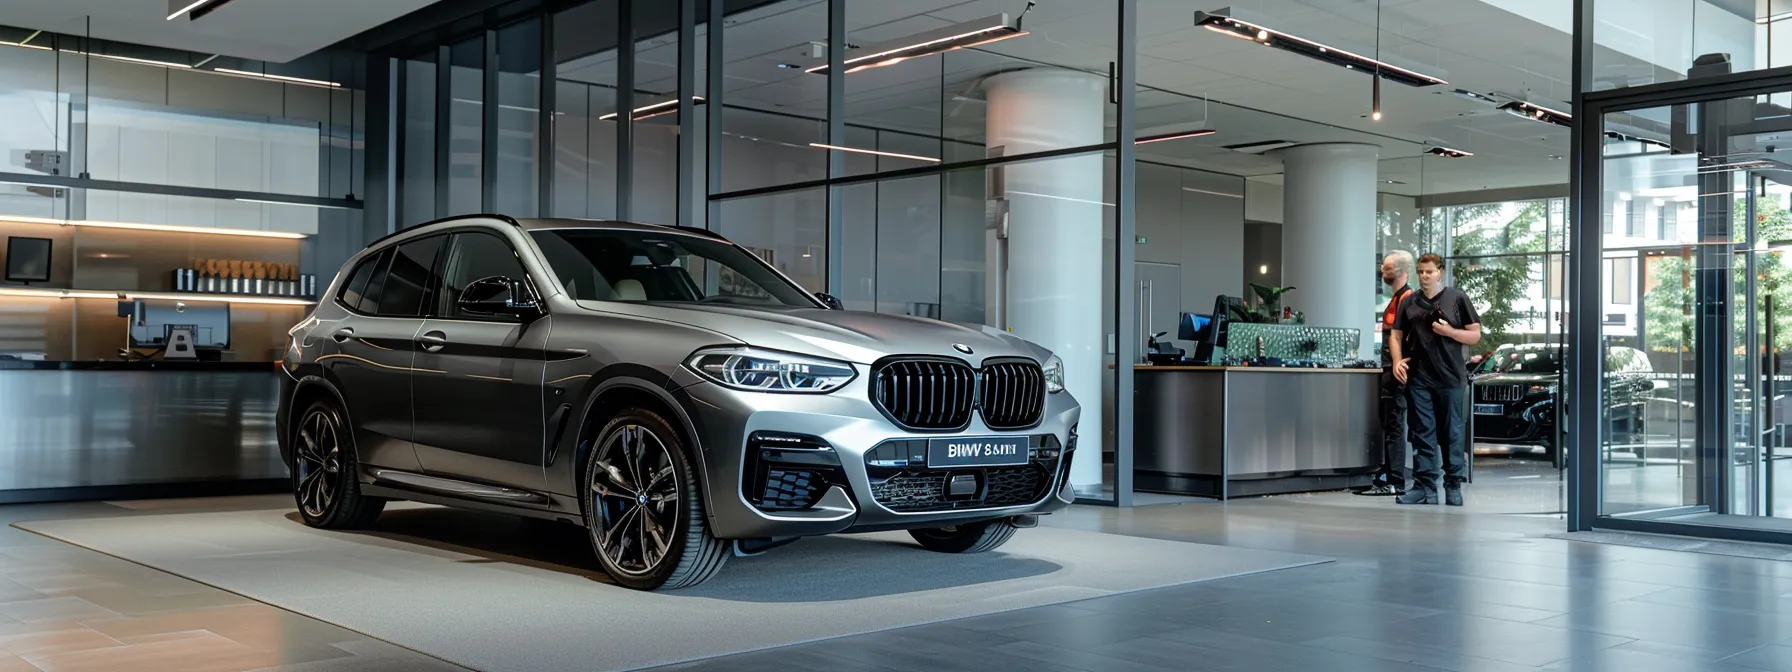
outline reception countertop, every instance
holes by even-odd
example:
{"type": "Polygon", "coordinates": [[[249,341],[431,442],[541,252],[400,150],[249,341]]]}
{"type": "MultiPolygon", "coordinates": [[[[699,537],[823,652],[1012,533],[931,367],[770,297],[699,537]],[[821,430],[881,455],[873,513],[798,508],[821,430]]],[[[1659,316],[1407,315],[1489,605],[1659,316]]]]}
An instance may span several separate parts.
{"type": "Polygon", "coordinates": [[[1137,371],[1157,374],[1134,376],[1134,484],[1141,490],[1221,498],[1333,489],[1365,484],[1375,467],[1380,434],[1378,412],[1380,382],[1377,376],[1325,374],[1380,374],[1380,369],[1333,369],[1289,367],[1139,366],[1137,371]]]}

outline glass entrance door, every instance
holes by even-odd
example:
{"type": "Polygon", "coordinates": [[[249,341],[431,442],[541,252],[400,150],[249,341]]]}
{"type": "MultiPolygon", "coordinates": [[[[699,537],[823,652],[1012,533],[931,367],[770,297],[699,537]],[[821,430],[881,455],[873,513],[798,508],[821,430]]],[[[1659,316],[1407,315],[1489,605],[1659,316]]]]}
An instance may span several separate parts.
{"type": "Polygon", "coordinates": [[[1782,353],[1792,349],[1792,163],[1775,155],[1779,136],[1792,137],[1792,123],[1760,117],[1764,100],[1752,97],[1607,114],[1604,119],[1601,343],[1604,364],[1599,398],[1603,435],[1600,444],[1601,515],[1758,528],[1776,516],[1792,516],[1792,451],[1786,448],[1784,405],[1792,388],[1792,371],[1781,366],[1782,353]]]}

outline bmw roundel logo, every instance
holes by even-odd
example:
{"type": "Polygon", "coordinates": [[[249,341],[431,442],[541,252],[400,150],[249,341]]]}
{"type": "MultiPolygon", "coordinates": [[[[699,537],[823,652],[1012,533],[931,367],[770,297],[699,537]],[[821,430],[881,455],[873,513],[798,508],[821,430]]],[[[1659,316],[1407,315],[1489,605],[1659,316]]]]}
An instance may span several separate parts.
{"type": "Polygon", "coordinates": [[[953,344],[953,349],[966,355],[973,354],[972,348],[963,344],[953,344]]]}

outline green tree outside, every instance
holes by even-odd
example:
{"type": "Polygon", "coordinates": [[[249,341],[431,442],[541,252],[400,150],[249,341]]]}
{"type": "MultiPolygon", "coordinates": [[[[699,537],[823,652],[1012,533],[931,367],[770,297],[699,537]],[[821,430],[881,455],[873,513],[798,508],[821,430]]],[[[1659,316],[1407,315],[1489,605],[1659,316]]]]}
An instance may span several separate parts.
{"type": "MultiPolygon", "coordinates": [[[[1658,257],[1654,263],[1651,278],[1655,286],[1643,297],[1646,347],[1650,352],[1667,353],[1690,352],[1694,345],[1692,311],[1692,260],[1686,256],[1658,257]]],[[[1757,254],[1757,289],[1759,301],[1771,295],[1775,306],[1775,351],[1792,347],[1792,266],[1782,253],[1757,254]]],[[[1778,200],[1762,198],[1756,201],[1757,239],[1770,242],[1792,240],[1792,214],[1778,200]]],[[[1742,258],[1734,257],[1735,306],[1744,306],[1746,302],[1746,267],[1742,258]]],[[[1738,236],[1746,231],[1746,201],[1740,199],[1735,202],[1733,220],[1738,236]]],[[[1739,345],[1746,342],[1746,320],[1739,315],[1734,322],[1734,340],[1739,345]]]]}

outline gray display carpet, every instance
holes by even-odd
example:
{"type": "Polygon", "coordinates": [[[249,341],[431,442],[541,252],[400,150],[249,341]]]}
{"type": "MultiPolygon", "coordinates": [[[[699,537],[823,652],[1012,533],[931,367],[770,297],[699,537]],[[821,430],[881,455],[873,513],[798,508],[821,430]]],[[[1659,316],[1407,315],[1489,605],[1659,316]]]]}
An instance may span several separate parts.
{"type": "Polygon", "coordinates": [[[1767,560],[1792,561],[1792,549],[1781,545],[1738,542],[1652,534],[1608,531],[1583,531],[1578,532],[1549,534],[1545,536],[1552,538],[1593,543],[1600,543],[1663,550],[1692,552],[1767,560]]]}
{"type": "Polygon", "coordinates": [[[606,584],[578,527],[451,509],[406,505],[387,512],[371,532],[324,532],[304,527],[292,511],[259,510],[14,523],[16,527],[175,574],[485,672],[636,669],[828,638],[1325,562],[1326,558],[1041,527],[1022,531],[997,552],[959,557],[922,551],[902,533],[810,538],[755,558],[733,558],[716,578],[695,588],[665,593],[641,593],[606,584]]]}

